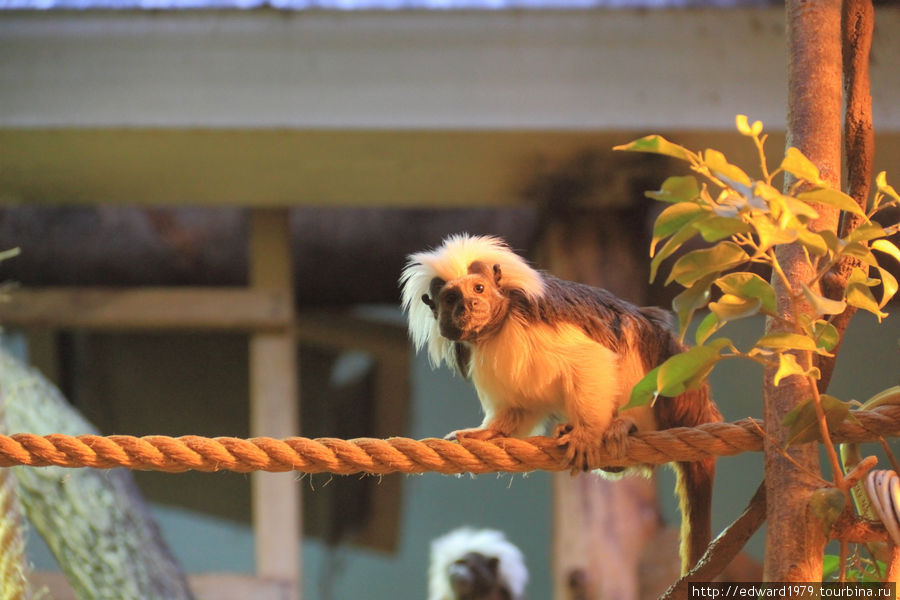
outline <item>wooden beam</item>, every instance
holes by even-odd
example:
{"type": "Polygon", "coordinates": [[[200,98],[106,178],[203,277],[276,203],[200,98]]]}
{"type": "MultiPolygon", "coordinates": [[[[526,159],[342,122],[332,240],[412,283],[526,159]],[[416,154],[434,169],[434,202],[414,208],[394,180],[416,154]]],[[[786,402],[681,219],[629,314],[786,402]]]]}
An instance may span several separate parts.
{"type": "MultiPolygon", "coordinates": [[[[734,110],[750,110],[770,128],[784,123],[784,10],[778,7],[738,9],[650,10],[331,11],[237,10],[203,11],[4,11],[0,24],[0,81],[17,83],[0,86],[0,127],[114,127],[310,129],[538,129],[709,128],[733,130],[734,110]]],[[[872,73],[876,129],[898,131],[900,115],[895,109],[899,84],[894,57],[900,55],[900,9],[879,3],[872,73]]]]}
{"type": "Polygon", "coordinates": [[[287,330],[292,323],[293,311],[290,294],[282,290],[234,288],[50,288],[36,289],[20,288],[10,293],[8,302],[0,303],[0,323],[6,326],[38,328],[124,330],[157,330],[166,329],[255,331],[260,330],[287,330]]]}
{"type": "MultiPolygon", "coordinates": [[[[54,205],[67,204],[147,206],[292,206],[446,208],[523,206],[523,188],[543,165],[559,165],[588,149],[613,156],[612,147],[645,134],[647,129],[609,131],[591,130],[475,130],[471,131],[337,130],[51,129],[0,129],[0,204],[54,205]]],[[[733,131],[665,129],[666,137],[690,147],[713,147],[725,153],[737,164],[753,164],[758,160],[753,147],[733,131]]],[[[900,133],[879,130],[875,171],[890,170],[900,155],[900,133]]],[[[612,206],[625,206],[635,201],[626,189],[604,189],[592,202],[612,206]]],[[[783,138],[776,136],[768,144],[777,148],[783,138]]],[[[773,125],[766,131],[778,133],[773,125]]]]}
{"type": "MultiPolygon", "coordinates": [[[[205,573],[188,576],[189,584],[197,600],[244,600],[248,598],[255,600],[285,600],[289,598],[287,586],[283,582],[259,578],[247,575],[228,573],[205,573]]],[[[76,600],[76,595],[62,572],[39,571],[29,574],[33,589],[45,588],[53,600],[76,600]]]]}
{"type": "MultiPolygon", "coordinates": [[[[297,600],[301,599],[301,500],[297,477],[290,473],[257,473],[251,475],[252,512],[256,550],[256,571],[261,578],[289,582],[288,599],[297,600]]],[[[296,341],[291,331],[254,333],[250,339],[250,431],[253,436],[289,437],[298,434],[299,385],[296,341]]],[[[283,294],[293,299],[288,211],[284,209],[255,209],[250,214],[250,283],[253,290],[283,294]]]]}
{"type": "Polygon", "coordinates": [[[522,176],[530,176],[537,160],[561,160],[586,147],[609,148],[630,138],[598,135],[591,131],[399,131],[192,129],[0,129],[0,204],[124,204],[130,206],[274,206],[307,205],[329,206],[474,207],[515,205],[521,202],[522,176]]]}

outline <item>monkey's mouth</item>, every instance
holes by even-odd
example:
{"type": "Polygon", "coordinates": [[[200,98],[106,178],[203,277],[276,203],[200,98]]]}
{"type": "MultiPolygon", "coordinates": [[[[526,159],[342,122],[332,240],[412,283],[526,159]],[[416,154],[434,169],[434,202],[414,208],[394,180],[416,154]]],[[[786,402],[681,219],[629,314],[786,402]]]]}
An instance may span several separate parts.
{"type": "Polygon", "coordinates": [[[441,335],[451,341],[464,341],[471,336],[471,331],[464,326],[460,326],[454,323],[455,324],[442,324],[440,328],[441,335]]]}
{"type": "Polygon", "coordinates": [[[467,318],[465,319],[455,319],[451,321],[443,322],[440,327],[441,335],[451,341],[472,341],[478,336],[481,326],[472,319],[467,318]]]}

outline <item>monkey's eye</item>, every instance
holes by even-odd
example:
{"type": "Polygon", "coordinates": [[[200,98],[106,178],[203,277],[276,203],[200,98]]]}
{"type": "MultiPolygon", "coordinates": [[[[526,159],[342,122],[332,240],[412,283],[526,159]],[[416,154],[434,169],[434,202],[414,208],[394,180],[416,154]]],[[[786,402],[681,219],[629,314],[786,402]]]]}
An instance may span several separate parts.
{"type": "Polygon", "coordinates": [[[479,283],[474,285],[474,291],[479,294],[483,293],[484,291],[484,285],[479,283]]]}

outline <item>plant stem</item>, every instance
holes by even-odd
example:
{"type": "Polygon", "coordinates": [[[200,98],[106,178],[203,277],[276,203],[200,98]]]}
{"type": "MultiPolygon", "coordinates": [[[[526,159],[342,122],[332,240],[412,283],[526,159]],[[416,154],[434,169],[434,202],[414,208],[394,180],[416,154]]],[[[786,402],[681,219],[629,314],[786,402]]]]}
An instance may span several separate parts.
{"type": "MultiPolygon", "coordinates": [[[[833,474],[835,486],[842,490],[849,500],[849,491],[845,485],[843,472],[840,466],[840,461],[833,443],[830,437],[826,417],[821,401],[821,396],[818,389],[817,380],[811,376],[807,376],[807,380],[812,394],[821,436],[830,462],[833,474]]],[[[812,351],[803,352],[806,364],[805,367],[809,371],[813,366],[812,351]]]]}

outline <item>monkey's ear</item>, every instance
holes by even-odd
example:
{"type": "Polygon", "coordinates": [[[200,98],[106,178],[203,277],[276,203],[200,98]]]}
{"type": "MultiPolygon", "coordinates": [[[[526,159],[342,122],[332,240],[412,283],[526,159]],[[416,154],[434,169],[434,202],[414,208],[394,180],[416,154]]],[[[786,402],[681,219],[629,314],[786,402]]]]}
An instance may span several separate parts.
{"type": "Polygon", "coordinates": [[[436,305],[432,299],[430,298],[428,294],[423,294],[421,298],[424,304],[425,304],[434,311],[436,309],[436,305]]]}
{"type": "Polygon", "coordinates": [[[501,278],[501,269],[499,264],[494,264],[493,267],[494,280],[495,284],[499,286],[499,285],[501,278]]]}

